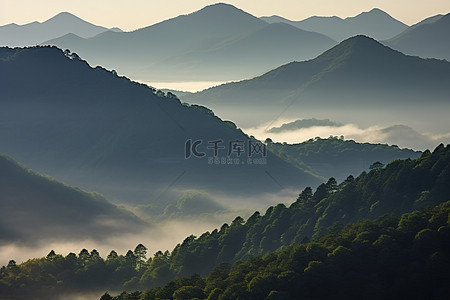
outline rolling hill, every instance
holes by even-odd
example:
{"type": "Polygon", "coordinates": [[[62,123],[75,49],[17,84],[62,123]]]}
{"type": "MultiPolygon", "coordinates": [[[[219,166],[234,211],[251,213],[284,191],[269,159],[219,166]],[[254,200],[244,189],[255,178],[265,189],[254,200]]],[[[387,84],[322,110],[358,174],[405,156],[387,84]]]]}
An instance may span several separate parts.
{"type": "Polygon", "coordinates": [[[279,191],[284,188],[317,184],[319,180],[291,166],[270,153],[266,153],[258,142],[248,137],[231,122],[224,122],[205,107],[184,105],[171,93],[165,94],[99,67],[92,68],[76,54],[65,52],[55,47],[35,47],[31,48],[0,48],[0,88],[2,92],[0,103],[0,149],[34,169],[76,186],[100,192],[113,201],[132,204],[162,204],[161,208],[151,207],[152,212],[164,209],[166,205],[177,200],[176,195],[186,189],[211,190],[213,195],[224,193],[235,196],[279,191]]]}
{"type": "Polygon", "coordinates": [[[419,56],[425,58],[433,58],[450,60],[450,42],[448,38],[450,31],[450,13],[443,16],[439,15],[427,19],[413,26],[408,30],[394,37],[383,42],[383,43],[406,54],[419,56]]]}
{"type": "Polygon", "coordinates": [[[0,26],[0,46],[19,47],[37,45],[51,39],[55,39],[70,33],[85,38],[89,38],[106,31],[122,31],[117,28],[110,29],[89,23],[68,12],[62,12],[44,22],[34,22],[23,25],[11,24],[0,26]]]}
{"type": "Polygon", "coordinates": [[[356,16],[343,19],[335,16],[331,17],[323,17],[315,16],[299,21],[292,21],[278,16],[262,17],[261,19],[269,23],[280,22],[286,23],[301,29],[309,31],[316,32],[326,35],[339,42],[356,35],[366,35],[378,40],[383,40],[391,38],[407,29],[407,25],[399,21],[380,9],[375,8],[370,11],[361,13],[356,16]]]}
{"type": "Polygon", "coordinates": [[[99,65],[115,70],[131,78],[146,82],[177,81],[228,81],[255,76],[286,62],[311,58],[336,44],[333,40],[320,34],[308,32],[289,26],[271,25],[231,5],[221,3],[211,5],[193,13],[176,17],[132,32],[121,33],[107,32],[93,38],[85,39],[72,34],[48,41],[44,44],[55,45],[63,49],[67,48],[83,57],[93,65],[99,65]]]}

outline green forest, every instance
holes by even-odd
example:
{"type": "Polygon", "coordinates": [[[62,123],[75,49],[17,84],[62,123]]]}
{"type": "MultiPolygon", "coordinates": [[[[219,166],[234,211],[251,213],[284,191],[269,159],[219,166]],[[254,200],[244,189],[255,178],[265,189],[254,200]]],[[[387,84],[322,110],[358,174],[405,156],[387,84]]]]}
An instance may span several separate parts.
{"type": "MultiPolygon", "coordinates": [[[[283,204],[268,208],[264,214],[256,212],[246,220],[237,216],[231,223],[197,237],[189,236],[171,251],[159,251],[147,259],[147,248],[142,244],[122,255],[112,250],[104,260],[96,250],[82,249],[79,254],[71,253],[65,256],[50,251],[46,257],[34,259],[18,264],[12,260],[0,270],[0,289],[7,299],[45,298],[62,292],[105,291],[120,294],[115,299],[290,299],[294,298],[317,299],[329,298],[344,299],[444,299],[449,293],[448,276],[450,241],[450,146],[439,145],[433,152],[426,151],[417,159],[395,160],[387,165],[379,164],[357,177],[349,176],[340,184],[333,178],[315,188],[305,188],[289,207],[283,204]]],[[[112,299],[108,292],[101,299],[112,299]]]]}
{"type": "Polygon", "coordinates": [[[270,139],[266,139],[267,149],[286,161],[300,169],[308,172],[320,178],[326,179],[332,177],[338,180],[343,180],[350,174],[356,175],[367,169],[372,164],[376,161],[386,164],[396,159],[416,158],[420,156],[421,152],[408,149],[402,149],[395,145],[363,143],[359,143],[352,140],[344,140],[344,137],[331,136],[328,138],[318,138],[310,139],[301,143],[293,144],[274,142],[270,139]]]}
{"type": "Polygon", "coordinates": [[[262,256],[255,256],[244,262],[237,262],[232,265],[225,263],[219,265],[205,278],[195,275],[175,280],[161,287],[148,289],[143,292],[123,293],[113,298],[106,292],[101,299],[138,299],[142,300],[159,299],[303,299],[446,299],[450,293],[450,276],[448,272],[450,247],[450,200],[437,206],[426,208],[402,215],[400,218],[388,215],[372,220],[365,220],[345,226],[340,229],[333,227],[330,234],[325,235],[313,242],[296,244],[262,256]]]}

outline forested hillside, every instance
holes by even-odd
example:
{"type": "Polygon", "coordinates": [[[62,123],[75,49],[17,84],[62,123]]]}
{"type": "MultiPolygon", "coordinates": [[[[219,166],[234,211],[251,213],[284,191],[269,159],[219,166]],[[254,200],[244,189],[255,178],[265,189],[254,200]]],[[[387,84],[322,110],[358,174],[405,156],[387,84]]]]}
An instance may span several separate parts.
{"type": "Polygon", "coordinates": [[[297,144],[275,143],[270,140],[266,140],[267,148],[279,157],[303,170],[308,171],[316,175],[326,178],[334,177],[338,181],[342,181],[349,175],[358,176],[363,170],[368,170],[373,163],[378,162],[386,164],[396,159],[416,158],[420,156],[421,152],[408,149],[401,149],[397,146],[391,146],[384,144],[359,143],[352,140],[347,140],[335,137],[331,137],[326,139],[318,138],[313,139],[297,144]]]}
{"type": "Polygon", "coordinates": [[[450,293],[448,269],[450,265],[450,225],[448,217],[450,212],[450,200],[440,205],[415,211],[400,217],[388,216],[380,217],[373,221],[361,221],[347,226],[322,237],[315,242],[304,243],[290,246],[264,256],[258,256],[243,262],[238,262],[233,265],[225,264],[218,265],[205,280],[196,275],[172,281],[163,287],[149,289],[144,292],[123,293],[113,298],[108,294],[102,295],[102,300],[111,299],[117,300],[132,299],[146,300],[155,299],[265,299],[269,300],[282,299],[446,299],[450,293]]]}
{"type": "MultiPolygon", "coordinates": [[[[376,168],[355,178],[351,176],[338,185],[333,178],[318,187],[314,193],[311,188],[306,188],[289,208],[282,204],[268,208],[263,216],[257,211],[246,222],[239,216],[229,225],[225,224],[218,230],[207,232],[197,238],[193,236],[188,237],[171,252],[159,252],[146,261],[146,248],[142,245],[124,255],[119,255],[113,250],[104,261],[96,250],[88,251],[83,249],[78,256],[72,253],[64,257],[51,252],[46,258],[33,259],[19,265],[12,261],[7,267],[2,268],[0,280],[1,290],[8,291],[11,299],[21,299],[30,294],[48,295],[50,290],[54,295],[61,291],[82,290],[131,290],[163,285],[176,277],[189,276],[196,273],[206,277],[209,273],[213,282],[205,287],[206,296],[218,288],[216,295],[224,293],[224,299],[235,299],[238,295],[258,299],[274,290],[295,295],[317,291],[318,299],[332,288],[322,289],[320,285],[345,284],[340,297],[351,291],[356,297],[368,289],[375,293],[375,298],[385,296],[383,288],[393,284],[393,295],[422,278],[431,278],[424,275],[423,268],[436,267],[438,272],[447,260],[449,227],[447,223],[450,203],[406,215],[400,218],[401,214],[425,207],[437,205],[450,200],[450,146],[439,145],[433,152],[425,151],[420,158],[394,161],[383,168],[376,168]],[[345,276],[330,275],[335,281],[322,276],[334,270],[338,273],[348,270],[345,276]],[[363,288],[347,291],[350,280],[354,280],[363,288]],[[234,263],[238,261],[248,261],[236,265],[230,270],[221,263],[234,263]],[[288,246],[276,254],[268,254],[283,247],[288,246]],[[291,285],[300,279],[303,285],[291,285]],[[353,222],[361,222],[347,227],[341,227],[353,222]],[[404,282],[398,275],[408,275],[404,282]],[[259,291],[257,283],[266,287],[259,291]],[[381,277],[384,271],[387,275],[386,280],[381,277]],[[378,218],[376,221],[360,221],[378,218]],[[341,259],[348,262],[343,266],[341,259]],[[255,258],[267,254],[264,258],[255,258]],[[357,263],[349,264],[354,259],[357,263]],[[389,262],[394,263],[390,269],[389,262]]],[[[164,288],[172,294],[181,285],[197,286],[187,281],[179,281],[164,288]]],[[[426,290],[433,281],[426,281],[416,287],[421,291],[426,290]]],[[[201,287],[203,279],[196,275],[195,279],[201,287]]],[[[442,286],[437,286],[437,296],[444,291],[442,286]]],[[[146,293],[150,297],[155,290],[146,293]]],[[[314,294],[304,294],[314,298],[314,294]]]]}

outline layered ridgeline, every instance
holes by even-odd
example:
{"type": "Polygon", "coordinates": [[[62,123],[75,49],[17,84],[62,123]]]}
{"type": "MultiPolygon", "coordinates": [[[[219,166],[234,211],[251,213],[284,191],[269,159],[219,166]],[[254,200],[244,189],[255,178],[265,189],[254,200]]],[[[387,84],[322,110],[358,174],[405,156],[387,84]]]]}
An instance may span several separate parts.
{"type": "Polygon", "coordinates": [[[337,43],[330,38],[318,33],[307,32],[286,24],[269,24],[231,5],[221,3],[208,6],[191,14],[179,16],[135,31],[122,33],[106,32],[88,40],[72,34],[46,42],[45,44],[55,45],[63,49],[67,48],[86,59],[93,65],[100,65],[113,69],[133,79],[149,82],[178,81],[225,81],[251,77],[294,60],[300,60],[312,58],[337,43]]]}
{"type": "MultiPolygon", "coordinates": [[[[143,289],[160,285],[178,276],[190,276],[195,273],[205,276],[210,274],[206,282],[198,275],[174,281],[164,287],[147,291],[141,299],[176,298],[174,291],[184,286],[196,287],[197,296],[185,296],[186,300],[195,297],[203,299],[212,294],[224,294],[224,299],[234,299],[244,295],[252,299],[263,299],[273,290],[322,298],[326,292],[339,292],[339,298],[369,298],[360,296],[368,288],[375,298],[396,294],[412,284],[429,291],[429,283],[434,282],[439,296],[446,282],[439,274],[448,266],[448,228],[450,164],[450,146],[439,145],[433,152],[425,151],[419,159],[397,160],[380,169],[375,169],[356,178],[350,177],[338,185],[333,178],[319,186],[314,193],[307,187],[289,208],[282,204],[268,208],[264,215],[255,212],[246,222],[239,216],[229,225],[225,224],[218,230],[187,238],[171,252],[157,252],[153,258],[146,260],[146,250],[141,244],[124,256],[112,251],[105,260],[95,251],[82,250],[79,255],[71,254],[65,257],[52,252],[45,258],[29,261],[19,265],[12,262],[2,270],[0,283],[12,298],[27,295],[48,295],[50,290],[54,295],[75,290],[86,292],[90,289],[121,290],[143,289]],[[349,294],[347,286],[353,284],[354,279],[361,288],[349,294]],[[435,275],[426,283],[416,279],[429,277],[425,271],[435,275]],[[441,206],[428,208],[398,217],[402,214],[433,205],[441,206]],[[231,270],[227,262],[248,261],[235,264],[231,270]],[[40,265],[39,274],[34,273],[36,265],[40,265]],[[374,221],[361,221],[361,219],[378,219],[374,221]],[[344,228],[344,224],[359,222],[344,228]],[[323,290],[322,284],[331,287],[323,290]],[[281,248],[278,253],[269,253],[281,248]],[[332,235],[323,237],[324,232],[332,235]],[[307,243],[311,237],[315,241],[307,243]]],[[[139,292],[128,298],[115,299],[138,299],[139,292]]]]}
{"type": "Polygon", "coordinates": [[[137,233],[149,226],[129,211],[112,204],[99,194],[85,192],[79,189],[67,186],[53,179],[38,174],[20,165],[9,157],[0,154],[0,204],[2,215],[0,226],[0,248],[10,245],[35,246],[59,240],[66,242],[94,240],[100,241],[105,240],[112,234],[137,233]]]}
{"type": "Polygon", "coordinates": [[[377,163],[386,164],[396,159],[417,158],[421,155],[421,152],[408,149],[401,149],[397,146],[391,146],[383,144],[358,143],[352,140],[346,140],[335,137],[326,139],[316,138],[297,144],[275,143],[270,140],[266,140],[267,148],[279,157],[303,170],[307,171],[324,178],[334,177],[338,182],[342,181],[351,174],[357,176],[364,171],[381,166],[377,163]]]}
{"type": "Polygon", "coordinates": [[[383,42],[383,43],[406,54],[419,56],[425,58],[434,58],[450,60],[450,42],[448,38],[450,31],[450,13],[443,16],[441,15],[434,16],[424,20],[394,37],[383,42]]]}
{"type": "MultiPolygon", "coordinates": [[[[100,192],[110,200],[123,203],[153,205],[160,203],[163,209],[171,201],[176,201],[176,196],[169,193],[187,189],[206,189],[216,195],[224,192],[231,197],[268,192],[277,192],[285,188],[319,184],[320,180],[293,167],[269,152],[265,152],[262,144],[248,137],[231,122],[224,122],[205,107],[184,105],[172,94],[164,94],[99,67],[93,69],[77,56],[53,47],[36,47],[21,49],[0,48],[0,89],[2,93],[0,100],[0,149],[33,169],[50,175],[69,184],[100,192]]],[[[151,206],[148,210],[155,213],[159,208],[151,206]]],[[[198,207],[200,213],[204,207],[198,207]]]]}
{"type": "Polygon", "coordinates": [[[0,26],[0,46],[18,47],[29,46],[34,46],[49,40],[52,39],[58,38],[67,34],[74,34],[83,38],[89,38],[101,33],[111,30],[114,31],[121,31],[120,29],[116,28],[109,29],[104,27],[92,24],[81,19],[67,12],[63,12],[41,23],[37,22],[21,25],[13,24],[15,23],[0,26]]]}
{"type": "Polygon", "coordinates": [[[181,97],[185,101],[206,105],[221,115],[232,119],[239,124],[248,123],[248,113],[260,121],[273,120],[281,116],[295,118],[301,115],[317,116],[331,118],[340,122],[360,121],[378,124],[387,120],[398,123],[408,121],[426,124],[430,124],[429,115],[431,109],[438,115],[449,102],[447,96],[450,92],[450,62],[408,56],[387,47],[370,38],[363,36],[357,36],[346,40],[314,59],[307,61],[289,63],[253,79],[218,86],[193,94],[181,97]],[[239,114],[234,112],[239,107],[239,114]]]}
{"type": "Polygon", "coordinates": [[[364,12],[353,17],[348,17],[344,19],[336,16],[329,17],[313,16],[300,21],[293,21],[277,16],[265,17],[261,17],[261,19],[269,23],[283,22],[304,30],[321,33],[332,38],[337,41],[342,41],[356,35],[366,35],[378,40],[385,40],[391,38],[407,29],[407,25],[399,21],[380,9],[375,8],[367,12],[364,12]]]}

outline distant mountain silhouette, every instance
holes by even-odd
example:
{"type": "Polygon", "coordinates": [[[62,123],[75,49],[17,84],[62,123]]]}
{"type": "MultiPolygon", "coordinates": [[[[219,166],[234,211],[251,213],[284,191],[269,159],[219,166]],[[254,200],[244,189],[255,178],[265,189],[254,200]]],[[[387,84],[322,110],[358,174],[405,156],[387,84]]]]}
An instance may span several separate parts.
{"type": "Polygon", "coordinates": [[[0,26],[0,46],[18,47],[27,46],[33,46],[44,42],[48,40],[60,37],[69,33],[75,34],[84,38],[89,38],[103,32],[111,30],[116,31],[122,31],[118,28],[109,29],[89,23],[68,12],[62,12],[44,22],[34,22],[23,25],[11,24],[0,26]]]}
{"type": "Polygon", "coordinates": [[[323,17],[315,16],[299,21],[292,21],[278,16],[264,17],[260,18],[263,20],[270,23],[277,22],[283,22],[299,28],[305,30],[321,33],[332,38],[337,41],[342,41],[350,37],[357,35],[366,35],[378,40],[382,40],[390,38],[400,33],[409,27],[407,25],[395,19],[385,12],[379,9],[375,8],[370,11],[361,13],[356,16],[343,19],[335,16],[331,17],[323,17]]]}
{"type": "Polygon", "coordinates": [[[100,240],[112,234],[138,232],[144,228],[145,223],[130,212],[112,204],[98,194],[90,193],[68,186],[49,178],[38,174],[24,167],[8,157],[0,154],[0,201],[2,216],[0,231],[0,246],[9,243],[16,243],[21,244],[42,242],[48,239],[54,240],[58,239],[67,241],[93,239],[100,240]]]}
{"type": "MultiPolygon", "coordinates": [[[[22,49],[0,48],[0,88],[2,95],[0,102],[0,149],[39,171],[44,172],[73,185],[100,192],[112,200],[119,202],[147,204],[159,201],[166,206],[167,192],[188,189],[202,189],[210,191],[213,196],[219,193],[234,195],[252,195],[264,192],[276,192],[283,188],[318,184],[318,179],[300,171],[267,152],[266,164],[261,164],[261,160],[249,165],[248,159],[263,159],[263,153],[254,151],[254,155],[249,157],[252,141],[231,122],[223,122],[205,107],[184,105],[172,94],[164,94],[98,67],[93,69],[75,54],[64,53],[55,47],[35,47],[22,49]],[[223,161],[231,151],[232,158],[240,158],[239,163],[223,161]],[[194,150],[204,153],[203,157],[195,157],[194,150]],[[236,147],[229,144],[234,141],[239,141],[236,147]],[[241,148],[240,157],[234,150],[241,148]],[[199,140],[200,145],[192,145],[199,140]]],[[[176,202],[177,198],[170,196],[170,200],[176,202]]]]}
{"type": "Polygon", "coordinates": [[[413,26],[408,30],[384,42],[385,44],[406,54],[419,56],[425,58],[434,58],[450,60],[450,39],[448,38],[450,34],[450,13],[444,16],[439,15],[426,19],[419,23],[413,26]]]}
{"type": "Polygon", "coordinates": [[[186,15],[182,15],[136,31],[125,33],[106,32],[90,39],[84,39],[71,35],[48,41],[44,44],[55,45],[63,49],[67,48],[77,53],[94,65],[100,65],[113,69],[132,78],[149,82],[154,81],[191,81],[195,80],[206,81],[222,81],[233,80],[255,76],[282,64],[295,60],[310,59],[337,43],[333,40],[320,34],[308,32],[289,26],[279,25],[271,25],[231,5],[221,3],[208,6],[196,12],[186,15]]]}
{"type": "MultiPolygon", "coordinates": [[[[343,42],[310,61],[289,63],[254,79],[226,84],[182,97],[184,101],[206,105],[228,118],[232,118],[236,122],[245,121],[244,117],[239,117],[243,111],[254,113],[256,108],[260,118],[267,117],[272,119],[281,113],[291,116],[314,112],[318,113],[329,112],[346,114],[347,118],[363,113],[375,122],[398,108],[404,114],[406,108],[413,110],[424,118],[426,109],[421,114],[420,110],[431,106],[442,110],[442,105],[449,105],[448,96],[450,92],[450,63],[443,61],[422,59],[405,55],[382,45],[373,39],[363,36],[356,36],[343,42]],[[232,108],[240,110],[240,115],[227,114],[232,108]],[[383,109],[383,114],[378,114],[383,109]]],[[[398,123],[401,114],[396,114],[393,119],[398,123]]]]}
{"type": "Polygon", "coordinates": [[[285,123],[278,127],[274,127],[268,130],[267,131],[267,132],[272,133],[277,133],[296,130],[305,128],[309,128],[317,126],[341,126],[344,124],[337,123],[332,121],[328,119],[321,120],[313,118],[309,119],[303,119],[292,121],[294,122],[285,123]]]}

